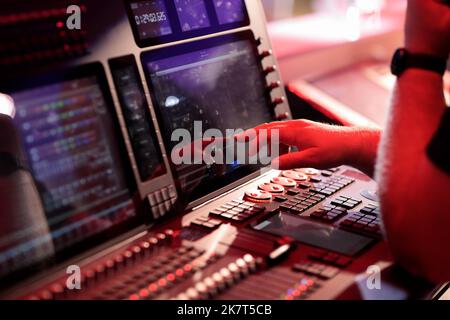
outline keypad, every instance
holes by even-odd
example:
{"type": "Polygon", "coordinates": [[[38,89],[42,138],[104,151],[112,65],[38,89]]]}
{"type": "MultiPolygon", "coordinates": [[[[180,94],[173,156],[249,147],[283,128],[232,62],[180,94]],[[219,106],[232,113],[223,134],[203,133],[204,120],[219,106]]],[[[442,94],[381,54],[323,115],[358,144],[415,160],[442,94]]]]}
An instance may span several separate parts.
{"type": "Polygon", "coordinates": [[[319,263],[312,262],[308,261],[303,261],[299,263],[298,263],[293,266],[293,270],[299,272],[297,271],[303,272],[326,279],[331,279],[333,278],[338,274],[340,270],[338,268],[319,263]]]}
{"type": "Polygon", "coordinates": [[[280,206],[280,210],[290,212],[296,214],[300,214],[324,200],[326,197],[323,195],[307,191],[301,191],[290,200],[284,203],[280,206]]]}
{"type": "Polygon", "coordinates": [[[370,204],[361,209],[360,212],[364,214],[378,216],[380,215],[380,211],[379,207],[374,205],[370,204]]]}
{"type": "Polygon", "coordinates": [[[353,209],[362,203],[362,201],[360,200],[345,196],[339,196],[339,197],[331,201],[331,204],[337,206],[342,207],[348,210],[353,209]]]}
{"type": "Polygon", "coordinates": [[[210,215],[219,218],[236,222],[244,222],[253,217],[265,211],[265,207],[254,203],[241,200],[234,200],[210,212],[210,215]]]}
{"type": "Polygon", "coordinates": [[[177,195],[175,187],[171,184],[170,186],[157,191],[149,195],[148,198],[153,216],[156,219],[161,217],[167,214],[171,210],[177,199],[177,195]]]}
{"type": "Polygon", "coordinates": [[[197,218],[191,222],[191,226],[194,226],[204,228],[211,230],[217,229],[221,224],[222,226],[222,221],[208,217],[199,217],[197,218]]]}
{"type": "Polygon", "coordinates": [[[309,255],[309,259],[310,258],[316,261],[335,266],[339,268],[344,268],[350,265],[353,261],[351,258],[335,253],[320,249],[316,249],[314,252],[309,255]]]}
{"type": "Polygon", "coordinates": [[[321,194],[327,196],[331,196],[345,187],[353,183],[355,181],[352,179],[341,176],[333,176],[328,178],[324,178],[312,177],[309,181],[313,182],[309,190],[312,192],[321,194]]]}
{"type": "Polygon", "coordinates": [[[362,213],[355,213],[349,218],[340,223],[341,227],[348,229],[352,231],[367,233],[378,236],[381,236],[380,219],[379,217],[371,215],[367,215],[362,213]]]}
{"type": "Polygon", "coordinates": [[[344,216],[347,215],[347,210],[340,207],[335,206],[331,205],[326,205],[311,214],[310,216],[312,219],[319,220],[325,222],[334,222],[338,220],[344,216]]]}

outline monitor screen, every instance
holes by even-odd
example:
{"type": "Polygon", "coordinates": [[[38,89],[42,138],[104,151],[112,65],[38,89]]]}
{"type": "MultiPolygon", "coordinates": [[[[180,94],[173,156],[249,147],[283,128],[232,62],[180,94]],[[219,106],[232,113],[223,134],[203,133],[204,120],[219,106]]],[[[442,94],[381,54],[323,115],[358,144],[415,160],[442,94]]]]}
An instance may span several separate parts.
{"type": "Polygon", "coordinates": [[[127,12],[135,40],[138,46],[142,48],[211,34],[242,27],[249,25],[250,20],[244,0],[125,0],[127,12]]]}
{"type": "Polygon", "coordinates": [[[183,32],[210,27],[210,23],[208,14],[204,0],[175,0],[176,9],[181,26],[183,32]]]}
{"type": "MultiPolygon", "coordinates": [[[[155,108],[169,155],[179,143],[171,137],[177,129],[187,129],[193,138],[199,134],[195,126],[201,125],[201,130],[216,129],[223,133],[223,137],[227,137],[227,130],[247,129],[273,120],[273,113],[266,89],[266,84],[254,37],[251,31],[237,34],[213,38],[179,46],[143,53],[142,58],[155,108]]],[[[175,170],[184,194],[192,201],[219,189],[240,178],[259,169],[259,165],[244,165],[237,162],[224,165],[187,164],[176,165],[175,170]]]]}
{"type": "Polygon", "coordinates": [[[213,0],[215,9],[219,23],[222,25],[236,23],[241,22],[246,20],[247,16],[245,5],[245,0],[213,0]]]}
{"type": "MultiPolygon", "coordinates": [[[[122,158],[123,151],[111,98],[106,83],[103,67],[99,64],[91,64],[66,72],[33,79],[33,83],[17,84],[16,88],[9,92],[14,99],[17,111],[14,121],[22,142],[22,148],[26,158],[28,167],[34,179],[45,213],[45,219],[49,235],[41,234],[37,237],[50,237],[53,254],[45,254],[39,244],[42,240],[31,237],[27,233],[35,222],[23,221],[23,227],[0,235],[0,268],[3,272],[0,277],[49,258],[55,261],[65,256],[76,247],[80,249],[86,245],[91,246],[94,238],[102,241],[117,234],[126,225],[137,224],[138,217],[133,200],[133,184],[126,172],[126,160],[122,158]]],[[[2,215],[14,215],[19,213],[2,211],[2,215]]],[[[2,221],[14,221],[15,217],[11,217],[2,221]]]]}

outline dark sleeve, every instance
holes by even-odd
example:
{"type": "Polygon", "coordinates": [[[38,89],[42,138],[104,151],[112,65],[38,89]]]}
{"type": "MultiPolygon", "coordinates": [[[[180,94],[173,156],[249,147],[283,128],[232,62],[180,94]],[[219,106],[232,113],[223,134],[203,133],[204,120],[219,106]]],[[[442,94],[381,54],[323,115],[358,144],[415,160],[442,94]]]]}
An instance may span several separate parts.
{"type": "Polygon", "coordinates": [[[427,150],[428,156],[433,163],[440,168],[450,174],[450,108],[448,108],[445,113],[441,123],[434,137],[427,150]]]}

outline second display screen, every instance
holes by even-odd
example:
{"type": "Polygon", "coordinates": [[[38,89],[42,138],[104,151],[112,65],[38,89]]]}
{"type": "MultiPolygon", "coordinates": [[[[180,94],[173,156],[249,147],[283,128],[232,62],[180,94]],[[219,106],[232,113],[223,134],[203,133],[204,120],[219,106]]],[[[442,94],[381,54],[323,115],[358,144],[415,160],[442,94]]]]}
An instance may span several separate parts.
{"type": "Polygon", "coordinates": [[[244,0],[175,0],[171,1],[167,0],[127,0],[127,8],[130,20],[137,44],[141,47],[151,46],[219,32],[244,26],[249,24],[249,19],[244,0]]]}

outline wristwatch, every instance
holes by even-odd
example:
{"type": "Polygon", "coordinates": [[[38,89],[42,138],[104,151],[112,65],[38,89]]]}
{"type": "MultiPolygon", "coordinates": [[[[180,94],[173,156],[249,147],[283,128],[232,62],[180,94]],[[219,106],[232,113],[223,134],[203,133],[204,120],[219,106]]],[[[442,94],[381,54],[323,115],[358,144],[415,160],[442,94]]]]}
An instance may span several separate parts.
{"type": "Polygon", "coordinates": [[[447,62],[445,59],[435,56],[423,54],[413,54],[402,48],[396,51],[392,60],[391,67],[391,71],[393,75],[399,77],[408,69],[412,68],[425,70],[435,72],[443,76],[445,73],[447,66],[447,62]]]}
{"type": "Polygon", "coordinates": [[[12,154],[7,152],[0,152],[0,177],[5,176],[7,176],[19,170],[26,170],[25,166],[21,164],[21,160],[12,154]]]}

